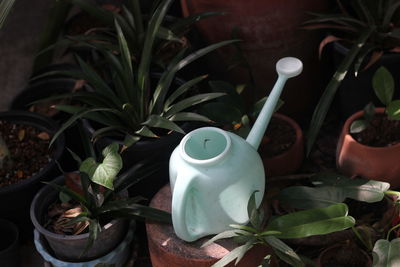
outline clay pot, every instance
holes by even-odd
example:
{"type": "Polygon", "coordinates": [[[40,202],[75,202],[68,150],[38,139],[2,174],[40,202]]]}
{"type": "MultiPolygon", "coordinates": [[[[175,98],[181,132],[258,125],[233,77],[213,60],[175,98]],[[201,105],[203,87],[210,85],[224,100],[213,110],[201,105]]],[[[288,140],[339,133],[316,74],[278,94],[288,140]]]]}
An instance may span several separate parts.
{"type": "MultiPolygon", "coordinates": [[[[302,129],[300,127],[294,120],[285,115],[278,113],[274,113],[273,117],[283,121],[290,125],[294,130],[296,139],[293,145],[286,151],[279,155],[271,157],[264,155],[263,148],[263,144],[261,144],[259,151],[263,161],[265,170],[266,172],[266,176],[278,176],[285,175],[293,173],[300,168],[304,158],[304,141],[302,129]]],[[[267,133],[268,135],[268,128],[267,133]]]]}
{"type": "Polygon", "coordinates": [[[367,267],[372,267],[372,262],[371,257],[363,250],[359,248],[355,245],[349,244],[336,244],[336,245],[329,247],[322,251],[317,260],[317,267],[322,267],[337,266],[339,265],[335,265],[337,262],[341,266],[345,266],[340,264],[340,263],[346,264],[346,266],[351,267],[356,267],[360,266],[367,267]],[[349,263],[350,259],[354,262],[349,263]],[[334,264],[332,261],[336,261],[334,264]]]}
{"type": "MultiPolygon", "coordinates": [[[[398,163],[398,159],[400,155],[400,144],[386,147],[371,147],[358,143],[349,133],[350,127],[353,121],[363,117],[363,111],[359,111],[347,119],[343,127],[338,143],[336,155],[336,162],[338,170],[342,173],[349,176],[360,176],[367,179],[383,181],[391,184],[391,188],[396,188],[400,186],[400,166],[398,163]]],[[[384,114],[384,108],[376,108],[375,112],[378,114],[384,114]]]]}
{"type": "MultiPolygon", "coordinates": [[[[152,265],[154,267],[180,267],[185,266],[208,267],[212,265],[236,247],[236,243],[228,239],[222,240],[201,249],[201,245],[209,239],[208,237],[189,243],[179,239],[175,234],[172,225],[163,224],[151,222],[146,222],[146,227],[148,239],[148,243],[152,265]]],[[[271,254],[271,251],[265,246],[257,245],[250,250],[236,266],[241,267],[255,267],[259,266],[261,262],[266,255],[271,254]]],[[[171,201],[172,199],[170,186],[166,184],[154,197],[149,206],[171,212],[171,201]]],[[[233,267],[235,262],[231,262],[227,267],[233,267]]]]}
{"type": "MultiPolygon", "coordinates": [[[[299,25],[307,19],[306,11],[320,12],[327,9],[328,1],[324,0],[308,0],[298,1],[294,0],[282,1],[271,0],[267,1],[263,0],[181,0],[182,12],[185,16],[211,11],[225,12],[224,15],[216,16],[199,21],[196,26],[206,43],[214,43],[225,40],[232,39],[232,33],[234,29],[238,29],[238,39],[242,40],[240,47],[252,72],[257,87],[256,91],[249,90],[245,92],[246,102],[252,103],[266,95],[266,90],[271,90],[276,79],[275,62],[286,56],[292,56],[300,58],[305,66],[303,73],[292,81],[288,82],[282,96],[286,104],[282,108],[284,112],[297,119],[306,114],[317,100],[320,93],[320,87],[321,70],[319,66],[317,51],[320,39],[316,32],[301,30],[299,25]]],[[[251,81],[246,68],[235,67],[227,73],[228,67],[234,64],[231,58],[237,58],[238,51],[232,45],[218,50],[221,53],[209,57],[207,68],[219,74],[235,84],[251,81]]]]}

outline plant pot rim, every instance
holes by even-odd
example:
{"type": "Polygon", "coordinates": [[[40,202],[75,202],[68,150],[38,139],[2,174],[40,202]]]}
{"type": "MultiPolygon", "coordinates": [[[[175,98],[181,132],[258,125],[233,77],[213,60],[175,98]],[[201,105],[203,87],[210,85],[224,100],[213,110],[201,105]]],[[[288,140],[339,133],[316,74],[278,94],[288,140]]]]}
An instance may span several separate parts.
{"type": "MultiPolygon", "coordinates": [[[[363,110],[362,110],[355,113],[346,120],[344,125],[343,127],[342,134],[343,138],[347,138],[356,145],[363,148],[364,149],[372,151],[395,150],[399,149],[400,145],[400,142],[396,144],[391,146],[381,147],[374,147],[359,143],[358,141],[354,139],[350,133],[350,128],[352,123],[357,119],[363,116],[364,112],[363,110]]],[[[377,114],[384,114],[385,110],[385,108],[379,107],[374,109],[377,114]]]]}
{"type": "Polygon", "coordinates": [[[265,157],[268,159],[274,160],[278,160],[285,157],[285,155],[290,153],[294,150],[295,150],[299,143],[300,144],[303,140],[303,134],[302,130],[297,122],[291,118],[281,113],[274,113],[272,116],[286,122],[294,129],[295,133],[295,140],[293,144],[291,145],[289,149],[280,154],[276,155],[272,157],[265,157]]]}
{"type": "MultiPolygon", "coordinates": [[[[42,177],[46,172],[53,168],[56,164],[56,160],[60,159],[63,153],[65,144],[65,138],[62,133],[55,141],[53,145],[54,151],[53,155],[50,155],[50,161],[41,169],[35,174],[28,178],[27,178],[20,182],[15,184],[9,185],[0,189],[0,194],[6,194],[21,190],[23,188],[27,187],[32,184],[39,182],[38,179],[42,177]]],[[[41,125],[40,124],[41,128],[45,128],[53,136],[58,128],[58,124],[52,119],[36,113],[25,111],[19,111],[15,110],[11,111],[0,112],[0,120],[7,120],[13,123],[16,121],[17,125],[21,121],[25,122],[21,124],[33,126],[39,121],[46,123],[41,125]]]]}
{"type": "MultiPolygon", "coordinates": [[[[41,234],[48,236],[52,238],[61,238],[67,240],[78,240],[85,239],[89,237],[89,233],[87,233],[76,235],[70,235],[58,234],[50,231],[43,227],[39,221],[35,213],[35,207],[41,194],[45,194],[43,193],[52,187],[49,185],[45,186],[39,190],[33,199],[31,204],[30,213],[31,220],[36,230],[41,234]]],[[[118,219],[115,219],[103,226],[102,227],[102,231],[108,229],[117,223],[118,219]]],[[[64,184],[64,179],[65,179],[63,175],[62,175],[52,180],[58,184],[64,184]]]]}

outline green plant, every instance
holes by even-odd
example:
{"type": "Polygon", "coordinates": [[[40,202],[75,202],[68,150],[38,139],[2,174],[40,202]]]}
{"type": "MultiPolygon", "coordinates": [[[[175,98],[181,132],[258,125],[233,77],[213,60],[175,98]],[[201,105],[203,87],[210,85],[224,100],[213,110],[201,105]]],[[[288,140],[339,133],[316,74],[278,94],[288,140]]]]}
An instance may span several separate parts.
{"type": "MultiPolygon", "coordinates": [[[[71,118],[63,125],[58,133],[62,132],[79,118],[85,118],[98,122],[101,126],[94,134],[94,139],[105,135],[123,138],[125,146],[129,146],[138,141],[142,137],[159,137],[151,128],[160,128],[173,131],[184,132],[175,122],[184,121],[210,121],[206,117],[193,112],[185,111],[200,103],[222,96],[222,93],[211,93],[199,94],[187,97],[184,96],[193,86],[205,79],[206,75],[192,79],[173,91],[170,88],[175,76],[176,72],[195,60],[218,48],[237,41],[231,40],[211,45],[185,56],[185,49],[179,52],[170,62],[155,86],[151,76],[151,66],[153,49],[159,29],[168,8],[173,0],[164,0],[159,5],[152,16],[144,33],[143,49],[138,62],[134,61],[118,19],[113,20],[118,38],[119,51],[111,50],[95,44],[96,49],[103,55],[106,62],[106,67],[100,74],[88,64],[78,57],[78,61],[82,72],[62,72],[76,78],[86,80],[94,90],[71,93],[72,100],[83,105],[79,106],[67,106],[57,105],[57,109],[73,114],[71,118]]],[[[52,140],[58,137],[57,133],[52,140]]],[[[57,96],[61,98],[66,96],[57,96]]]]}
{"type": "MultiPolygon", "coordinates": [[[[228,130],[232,131],[245,139],[248,135],[252,126],[252,122],[254,122],[262,108],[267,98],[266,96],[256,102],[252,107],[246,107],[242,94],[246,86],[244,85],[238,85],[235,87],[229,83],[224,81],[210,81],[209,85],[213,92],[227,94],[218,98],[211,102],[204,104],[200,110],[205,115],[216,123],[228,130]]],[[[277,111],[284,103],[280,99],[274,111],[277,111]]]]}
{"type": "Polygon", "coordinates": [[[152,164],[141,162],[136,165],[128,172],[118,176],[122,166],[122,159],[119,153],[119,144],[113,143],[105,148],[102,152],[102,159],[96,158],[93,148],[90,149],[92,156],[82,161],[78,156],[72,153],[74,157],[79,163],[79,173],[64,173],[66,186],[57,185],[53,182],[47,183],[51,186],[60,191],[60,199],[64,202],[68,202],[72,201],[79,204],[82,211],[76,213],[65,221],[58,227],[70,227],[73,225],[84,222],[84,226],[81,231],[88,227],[89,236],[85,251],[91,247],[101,229],[101,223],[108,222],[113,219],[120,218],[140,219],[145,218],[170,223],[172,218],[169,213],[142,205],[137,203],[145,199],[139,196],[128,198],[117,194],[133,185],[139,180],[150,174],[156,166],[152,164]],[[76,179],[80,183],[73,183],[76,179]]]}
{"type": "Polygon", "coordinates": [[[311,120],[307,142],[307,154],[309,154],[325,118],[337,89],[349,71],[351,66],[354,65],[354,71],[356,76],[361,67],[365,69],[375,63],[382,55],[384,51],[398,52],[400,44],[400,36],[398,33],[400,26],[400,12],[399,14],[400,1],[396,0],[353,0],[346,3],[337,0],[337,5],[340,11],[340,14],[312,14],[316,17],[304,23],[304,28],[309,29],[325,29],[332,30],[335,36],[330,35],[321,42],[320,51],[329,42],[340,40],[349,42],[353,46],[342,61],[337,70],[328,84],[315,109],[311,120]],[[364,62],[366,58],[370,58],[366,64],[364,62]]]}
{"type": "MultiPolygon", "coordinates": [[[[255,191],[250,198],[248,204],[248,212],[250,220],[249,225],[230,225],[234,229],[220,233],[205,243],[204,246],[223,238],[233,238],[236,242],[244,244],[234,249],[219,261],[212,266],[219,267],[224,266],[234,260],[236,265],[241,260],[247,251],[257,244],[269,246],[280,259],[293,266],[305,266],[299,255],[282,241],[279,239],[289,239],[306,237],[316,235],[322,235],[346,229],[353,226],[355,222],[351,216],[348,216],[348,210],[346,204],[335,204],[325,208],[320,208],[300,211],[267,219],[264,211],[262,207],[257,208],[255,200],[255,191]]],[[[272,257],[267,256],[262,266],[269,266],[268,263],[272,257]]]]}
{"type": "MultiPolygon", "coordinates": [[[[393,100],[394,92],[395,89],[393,76],[391,74],[386,68],[382,66],[375,73],[372,81],[373,87],[375,94],[380,101],[385,107],[385,112],[389,120],[400,120],[400,100],[393,100]]],[[[352,124],[350,128],[350,133],[358,133],[366,129],[371,123],[374,117],[375,113],[375,108],[373,104],[369,103],[364,109],[364,118],[359,120],[355,120],[352,124]]]]}

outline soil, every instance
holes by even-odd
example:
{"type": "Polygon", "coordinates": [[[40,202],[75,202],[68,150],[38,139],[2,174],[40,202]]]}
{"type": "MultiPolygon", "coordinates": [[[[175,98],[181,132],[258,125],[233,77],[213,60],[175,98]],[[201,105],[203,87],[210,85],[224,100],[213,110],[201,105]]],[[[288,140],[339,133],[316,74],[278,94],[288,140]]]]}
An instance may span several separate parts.
{"type": "Polygon", "coordinates": [[[327,251],[323,254],[323,258],[321,260],[321,266],[326,267],[359,267],[363,266],[368,267],[370,262],[368,257],[367,259],[367,255],[362,252],[362,250],[355,245],[349,244],[350,245],[344,244],[346,245],[339,246],[327,251]]]}
{"type": "Polygon", "coordinates": [[[49,147],[49,143],[50,137],[48,133],[38,130],[31,126],[14,124],[6,121],[0,120],[0,133],[7,145],[10,152],[11,158],[5,160],[3,168],[0,169],[0,188],[5,187],[9,185],[16,184],[32,176],[41,170],[45,166],[48,164],[51,159],[48,147],[49,147]]]}
{"type": "Polygon", "coordinates": [[[386,116],[381,114],[377,114],[372,121],[368,127],[360,133],[352,134],[352,137],[360,143],[366,145],[374,147],[385,147],[394,145],[400,142],[400,121],[394,120],[389,120],[386,116]]]}
{"type": "Polygon", "coordinates": [[[262,139],[263,154],[268,157],[271,157],[279,155],[289,150],[291,146],[295,143],[296,139],[296,134],[294,129],[286,122],[282,120],[272,117],[264,138],[262,139]]]}

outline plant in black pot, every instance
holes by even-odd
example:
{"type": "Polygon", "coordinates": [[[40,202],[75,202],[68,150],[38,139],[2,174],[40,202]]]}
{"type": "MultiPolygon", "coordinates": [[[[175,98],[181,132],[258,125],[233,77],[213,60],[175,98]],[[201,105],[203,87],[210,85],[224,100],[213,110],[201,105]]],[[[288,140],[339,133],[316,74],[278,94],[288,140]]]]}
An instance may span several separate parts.
{"type": "MultiPolygon", "coordinates": [[[[128,198],[126,189],[131,186],[138,180],[150,173],[149,166],[144,170],[142,164],[136,165],[134,170],[128,174],[118,175],[122,167],[122,160],[120,154],[120,146],[114,142],[103,150],[101,157],[97,158],[92,148],[91,151],[92,155],[81,162],[77,155],[73,155],[80,163],[79,172],[66,173],[44,187],[36,196],[31,205],[31,219],[38,233],[44,236],[51,250],[46,249],[45,243],[37,233],[35,237],[38,250],[46,259],[54,262],[55,260],[82,262],[97,260],[102,263],[116,264],[114,257],[109,256],[120,252],[129,250],[129,244],[132,240],[132,233],[129,233],[126,219],[133,219],[144,218],[164,222],[171,222],[170,214],[163,211],[158,210],[139,204],[143,198],[138,196],[128,198]]],[[[125,258],[120,254],[120,262],[125,258]]],[[[155,164],[151,164],[151,168],[155,169],[155,164]]]]}
{"type": "MultiPolygon", "coordinates": [[[[138,62],[131,52],[125,34],[117,19],[115,21],[115,28],[118,38],[118,50],[106,49],[98,44],[95,47],[107,64],[105,69],[97,71],[88,64],[78,57],[78,61],[81,68],[81,72],[68,72],[72,77],[85,80],[94,90],[76,92],[68,96],[72,97],[72,101],[81,104],[77,106],[59,105],[55,108],[72,114],[71,118],[62,126],[59,133],[69,127],[72,123],[81,118],[87,119],[91,125],[92,138],[101,149],[114,140],[124,145],[122,156],[124,161],[124,165],[128,168],[140,159],[150,156],[158,156],[158,160],[165,163],[161,185],[167,182],[166,171],[168,159],[172,149],[176,147],[184,131],[177,123],[185,121],[198,121],[209,122],[209,119],[193,111],[194,106],[223,95],[223,93],[209,93],[191,94],[195,85],[206,78],[206,75],[200,76],[178,86],[173,84],[176,72],[200,57],[220,47],[236,41],[226,41],[208,46],[186,56],[184,49],[176,55],[157,79],[152,79],[152,71],[151,64],[153,56],[153,49],[161,23],[172,0],[161,2],[150,19],[149,25],[144,34],[143,50],[138,62]]],[[[155,184],[160,183],[159,178],[148,185],[153,192],[146,196],[150,198],[157,188],[155,184]]]]}
{"type": "MultiPolygon", "coordinates": [[[[333,100],[338,88],[343,88],[338,91],[345,93],[352,93],[352,95],[345,95],[343,99],[352,100],[347,104],[348,110],[344,112],[345,116],[363,108],[369,102],[375,98],[370,83],[372,75],[379,66],[384,65],[395,70],[400,58],[398,54],[400,45],[400,38],[398,31],[400,26],[399,13],[400,1],[396,0],[385,0],[343,1],[337,0],[337,6],[338,12],[330,14],[313,14],[314,18],[304,23],[303,27],[307,29],[324,29],[332,33],[320,43],[320,52],[327,43],[335,42],[334,46],[340,49],[341,59],[332,78],[326,87],[314,111],[308,136],[307,153],[309,153],[333,100]],[[359,104],[355,103],[355,99],[363,99],[359,104]]],[[[347,105],[344,101],[341,106],[347,105]]]]}

